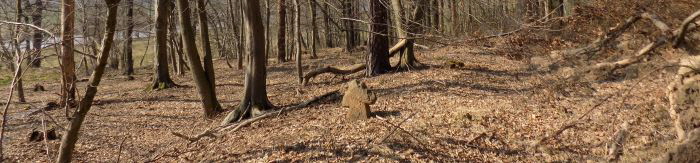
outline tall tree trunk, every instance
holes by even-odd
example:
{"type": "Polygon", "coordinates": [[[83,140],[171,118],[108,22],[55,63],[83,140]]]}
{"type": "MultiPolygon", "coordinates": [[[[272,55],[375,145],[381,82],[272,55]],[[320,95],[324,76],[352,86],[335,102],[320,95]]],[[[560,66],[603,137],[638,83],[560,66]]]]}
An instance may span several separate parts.
{"type": "Polygon", "coordinates": [[[273,48],[270,48],[271,45],[270,26],[271,28],[270,23],[271,16],[272,18],[271,11],[270,0],[265,0],[266,13],[265,28],[265,40],[266,54],[265,59],[267,63],[269,60],[269,56],[271,53],[271,49],[273,48]]]}
{"type": "Polygon", "coordinates": [[[254,116],[256,112],[274,107],[270,102],[267,96],[266,85],[266,78],[267,74],[266,69],[266,63],[264,60],[266,50],[264,46],[265,42],[263,26],[260,13],[259,0],[244,0],[246,8],[245,15],[247,32],[245,32],[248,38],[248,44],[250,51],[250,57],[246,71],[244,86],[244,95],[239,108],[233,111],[222,121],[222,125],[247,117],[254,116]]]}
{"type": "Polygon", "coordinates": [[[301,42],[302,42],[301,38],[300,19],[301,12],[300,9],[300,5],[299,0],[293,0],[294,10],[294,23],[293,28],[294,42],[294,47],[296,59],[297,74],[298,74],[299,83],[302,84],[303,80],[302,59],[301,42]]]}
{"type": "Polygon", "coordinates": [[[311,51],[311,58],[317,58],[317,52],[316,43],[318,38],[318,34],[316,22],[316,9],[315,5],[316,1],[314,0],[309,0],[309,4],[311,20],[311,28],[312,26],[311,33],[310,47],[311,51]]]}
{"type": "Polygon", "coordinates": [[[399,64],[395,67],[399,70],[410,70],[422,66],[415,57],[414,47],[415,41],[413,38],[415,34],[420,32],[419,27],[420,29],[421,25],[417,23],[424,20],[425,15],[424,13],[424,9],[428,4],[424,1],[417,2],[415,5],[415,8],[412,14],[412,18],[409,22],[411,23],[403,23],[403,8],[400,0],[392,0],[393,16],[394,21],[399,37],[406,41],[406,44],[400,55],[399,64]]]}
{"type": "MultiPolygon", "coordinates": [[[[43,33],[41,30],[35,29],[33,35],[32,46],[34,50],[35,55],[32,58],[31,66],[34,67],[40,67],[41,65],[41,54],[43,39],[43,33]]],[[[35,4],[34,5],[34,10],[32,14],[32,24],[38,27],[42,27],[43,14],[44,6],[44,0],[36,0],[35,4]]]]}
{"type": "MultiPolygon", "coordinates": [[[[21,48],[20,44],[21,44],[20,38],[21,32],[21,25],[16,25],[14,34],[15,36],[14,42],[13,42],[15,46],[15,67],[14,65],[15,70],[19,75],[21,77],[22,73],[22,66],[23,57],[21,52],[21,48]]],[[[18,100],[20,102],[26,102],[24,94],[23,86],[23,82],[22,78],[18,78],[16,83],[18,100]]],[[[16,22],[22,22],[22,18],[24,15],[22,8],[22,0],[16,0],[16,22]]],[[[26,44],[27,48],[30,44],[26,44]]],[[[30,52],[27,50],[25,50],[25,52],[30,52]]]]}
{"type": "Polygon", "coordinates": [[[107,23],[102,43],[101,53],[98,59],[98,63],[93,73],[90,78],[88,86],[83,98],[80,102],[77,110],[74,114],[66,133],[62,138],[58,156],[57,162],[62,163],[72,162],[72,154],[79,136],[79,132],[83,122],[92,105],[95,96],[97,92],[97,88],[100,83],[112,45],[117,19],[117,11],[119,0],[105,0],[109,9],[107,19],[107,23]]]}
{"type": "Polygon", "coordinates": [[[279,12],[278,21],[279,21],[278,25],[279,29],[278,32],[278,46],[277,44],[278,50],[277,59],[279,63],[287,62],[286,61],[286,46],[287,48],[286,41],[286,6],[285,1],[287,0],[279,0],[279,12]]]}
{"type": "Polygon", "coordinates": [[[211,79],[203,67],[196,47],[194,30],[191,25],[190,16],[190,8],[188,0],[177,0],[177,6],[179,14],[179,29],[181,34],[183,47],[188,58],[188,62],[201,100],[205,117],[212,118],[219,112],[221,112],[221,107],[214,91],[211,79]]]}
{"type": "MultiPolygon", "coordinates": [[[[331,26],[330,21],[332,21],[330,15],[328,14],[324,14],[324,24],[326,37],[325,39],[327,48],[331,48],[334,47],[333,42],[334,37],[333,36],[333,32],[331,26]]],[[[324,12],[328,11],[329,7],[329,5],[328,3],[324,3],[322,11],[323,10],[324,12]]]]}
{"type": "Polygon", "coordinates": [[[122,65],[122,74],[125,75],[129,76],[133,75],[134,71],[133,66],[133,52],[132,45],[133,39],[132,37],[134,25],[133,14],[133,0],[126,0],[127,4],[127,24],[126,31],[124,34],[125,41],[124,45],[123,56],[121,63],[122,65]]]}
{"type": "Polygon", "coordinates": [[[72,106],[75,104],[75,83],[76,77],[75,73],[74,48],[74,33],[75,11],[75,0],[62,0],[62,14],[61,18],[62,26],[61,30],[62,48],[62,54],[61,58],[62,68],[62,76],[61,99],[61,105],[65,105],[72,106]]]}
{"type": "MultiPolygon", "coordinates": [[[[246,57],[245,58],[245,54],[248,50],[249,49],[245,48],[244,43],[245,42],[247,38],[245,38],[243,34],[244,32],[244,28],[243,28],[245,21],[245,19],[241,18],[241,19],[239,22],[239,26],[240,28],[238,45],[239,47],[238,55],[238,59],[237,68],[239,69],[243,69],[243,61],[246,57]]],[[[243,12],[244,12],[243,5],[243,0],[239,1],[239,7],[240,15],[244,15],[243,12]]]]}
{"type": "Polygon", "coordinates": [[[201,37],[200,42],[204,54],[203,59],[204,67],[204,71],[208,79],[211,90],[213,95],[216,96],[216,86],[214,69],[213,64],[213,58],[210,41],[209,35],[209,31],[208,20],[206,10],[206,4],[205,0],[197,0],[198,15],[199,21],[199,32],[201,37]]]}
{"type": "Polygon", "coordinates": [[[154,65],[155,72],[153,78],[153,83],[151,88],[156,90],[165,89],[177,86],[172,80],[170,76],[168,65],[167,37],[168,33],[169,21],[169,16],[172,10],[172,6],[170,0],[157,0],[155,8],[156,12],[155,17],[155,28],[156,38],[154,65]]]}
{"type": "MultiPolygon", "coordinates": [[[[347,52],[351,52],[354,47],[356,46],[355,41],[356,43],[356,35],[354,27],[354,23],[353,20],[344,20],[346,35],[346,45],[345,49],[347,52]]],[[[352,19],[354,19],[353,9],[353,5],[352,4],[354,0],[343,0],[343,13],[344,17],[352,19]]]]}
{"type": "Polygon", "coordinates": [[[431,7],[432,13],[431,11],[432,16],[432,20],[433,20],[432,24],[435,29],[439,31],[441,30],[441,26],[440,28],[441,22],[440,13],[439,4],[441,0],[432,0],[431,7]]]}
{"type": "Polygon", "coordinates": [[[371,30],[369,45],[369,53],[367,59],[366,76],[373,76],[384,73],[388,72],[391,68],[389,60],[388,30],[388,25],[387,27],[388,19],[387,21],[388,10],[385,6],[386,3],[379,0],[372,0],[370,3],[371,30]]]}

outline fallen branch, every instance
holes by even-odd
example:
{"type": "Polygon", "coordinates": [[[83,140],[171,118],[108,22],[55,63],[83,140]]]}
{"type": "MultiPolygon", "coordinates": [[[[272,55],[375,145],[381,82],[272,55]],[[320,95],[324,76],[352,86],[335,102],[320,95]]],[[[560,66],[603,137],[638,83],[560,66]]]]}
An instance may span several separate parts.
{"type": "Polygon", "coordinates": [[[366,64],[357,64],[345,69],[343,69],[335,67],[328,66],[323,68],[316,69],[309,72],[303,77],[303,85],[306,85],[313,78],[321,74],[328,73],[330,73],[338,75],[346,75],[358,72],[363,70],[366,68],[366,64]]]}
{"type": "Polygon", "coordinates": [[[268,112],[256,117],[245,120],[238,123],[221,126],[209,129],[199,134],[192,137],[187,136],[183,134],[177,132],[171,131],[171,135],[172,134],[183,139],[188,140],[191,144],[198,141],[205,137],[209,137],[216,138],[215,132],[216,133],[227,131],[228,133],[236,131],[254,122],[270,117],[274,115],[279,115],[285,111],[290,111],[310,106],[319,102],[323,100],[336,100],[341,99],[342,95],[340,91],[336,90],[311,99],[303,102],[297,105],[282,109],[278,111],[268,112]]]}
{"type": "Polygon", "coordinates": [[[688,30],[689,26],[696,18],[700,17],[700,10],[692,14],[684,20],[681,26],[680,32],[678,35],[678,37],[676,37],[673,43],[673,47],[676,48],[684,41],[684,38],[688,30]]]}
{"type": "Polygon", "coordinates": [[[629,18],[623,23],[610,30],[611,31],[604,35],[602,37],[591,43],[583,47],[578,48],[574,49],[566,50],[559,51],[562,60],[566,60],[572,57],[580,56],[589,54],[597,52],[601,50],[608,44],[612,42],[639,20],[641,19],[641,14],[637,14],[629,18]]]}

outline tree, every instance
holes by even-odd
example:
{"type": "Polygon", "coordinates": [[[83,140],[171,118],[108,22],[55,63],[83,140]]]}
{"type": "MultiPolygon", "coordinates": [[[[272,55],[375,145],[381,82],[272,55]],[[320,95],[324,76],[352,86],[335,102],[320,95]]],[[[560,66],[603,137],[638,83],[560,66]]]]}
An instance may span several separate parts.
{"type": "Polygon", "coordinates": [[[210,44],[208,20],[206,10],[206,5],[205,0],[197,0],[198,15],[199,21],[199,31],[201,39],[200,40],[200,44],[202,48],[204,54],[203,58],[204,68],[204,73],[205,71],[208,78],[213,96],[216,96],[216,90],[215,86],[216,86],[214,69],[213,64],[213,58],[210,44]]]}
{"type": "Polygon", "coordinates": [[[152,89],[165,89],[177,86],[172,80],[169,73],[168,62],[167,53],[168,55],[167,49],[168,29],[169,23],[168,19],[172,9],[172,4],[170,0],[157,0],[156,5],[155,23],[156,43],[155,48],[154,69],[155,71],[153,79],[152,89]]]}
{"type": "Polygon", "coordinates": [[[314,0],[309,0],[310,15],[311,33],[310,38],[311,36],[310,44],[311,54],[311,58],[317,58],[316,44],[318,35],[317,27],[316,22],[316,9],[315,5],[316,1],[314,0]]]}
{"type": "Polygon", "coordinates": [[[279,20],[278,27],[279,27],[278,34],[278,53],[277,58],[279,63],[287,62],[286,61],[286,39],[285,41],[286,33],[286,7],[285,0],[281,0],[279,1],[279,5],[278,22],[279,20]]]}
{"type": "Polygon", "coordinates": [[[397,30],[397,34],[402,40],[395,46],[391,48],[394,49],[400,48],[402,50],[399,50],[400,55],[399,64],[395,67],[400,70],[409,70],[421,66],[415,57],[414,50],[415,39],[413,38],[415,34],[419,32],[420,25],[417,23],[422,21],[425,15],[423,10],[428,4],[425,3],[425,1],[421,1],[415,5],[415,10],[413,11],[412,18],[408,23],[404,23],[403,19],[404,15],[402,12],[403,10],[401,0],[392,0],[393,16],[394,22],[397,30]]]}
{"type": "MultiPolygon", "coordinates": [[[[21,76],[22,72],[22,61],[23,61],[21,53],[19,36],[21,35],[21,25],[16,25],[15,29],[15,33],[14,33],[16,36],[13,43],[14,43],[15,49],[15,66],[13,66],[16,72],[21,76]]],[[[16,83],[18,99],[19,102],[26,102],[24,94],[22,78],[18,78],[16,83]]],[[[16,0],[16,22],[21,22],[22,20],[23,15],[22,4],[22,0],[16,0]]]]}
{"type": "Polygon", "coordinates": [[[74,48],[74,37],[75,7],[75,0],[62,0],[61,20],[62,24],[61,32],[62,48],[61,62],[62,64],[62,75],[61,98],[60,102],[63,105],[73,106],[75,103],[75,87],[76,77],[75,73],[74,48]]]}
{"type": "Polygon", "coordinates": [[[296,59],[296,64],[299,82],[301,85],[303,82],[303,77],[302,62],[301,39],[300,18],[300,7],[299,0],[293,0],[294,10],[294,23],[293,27],[294,47],[296,59]]]}
{"type": "Polygon", "coordinates": [[[191,9],[187,0],[177,0],[177,7],[179,14],[179,28],[184,50],[188,58],[188,64],[191,70],[202,104],[205,117],[211,118],[218,113],[221,112],[221,107],[218,101],[214,90],[215,86],[213,84],[212,77],[209,77],[210,72],[206,72],[202,65],[195,42],[195,38],[193,27],[191,26],[190,15],[190,11],[191,9]]]}
{"type": "Polygon", "coordinates": [[[133,0],[126,0],[127,6],[126,4],[127,10],[127,23],[126,31],[124,34],[125,41],[124,46],[124,48],[122,56],[122,61],[120,62],[122,66],[122,74],[125,75],[130,76],[134,73],[133,64],[133,55],[132,44],[133,40],[132,36],[134,27],[133,12],[133,4],[134,6],[133,0]]]}
{"type": "Polygon", "coordinates": [[[253,116],[262,111],[274,107],[269,100],[267,96],[266,83],[267,71],[266,73],[265,51],[265,45],[264,30],[261,18],[259,3],[259,0],[244,0],[245,6],[246,30],[247,30],[246,34],[250,51],[250,58],[248,61],[245,77],[244,88],[244,95],[239,107],[233,111],[222,121],[222,125],[244,118],[253,116]]]}
{"type": "Polygon", "coordinates": [[[387,21],[388,10],[385,6],[386,3],[379,0],[372,0],[370,3],[370,18],[371,22],[370,29],[372,33],[370,34],[369,47],[369,53],[367,58],[366,75],[369,76],[373,76],[384,73],[388,72],[391,68],[389,60],[388,30],[388,25],[387,27],[388,19],[387,21]]]}
{"type": "MultiPolygon", "coordinates": [[[[100,83],[112,46],[113,39],[116,26],[118,4],[120,0],[105,0],[109,9],[108,12],[107,21],[104,36],[102,40],[101,49],[97,65],[90,78],[88,86],[83,98],[78,106],[77,111],[73,114],[73,118],[70,123],[68,129],[69,129],[62,138],[58,156],[57,162],[62,163],[71,162],[73,150],[78,139],[79,132],[83,122],[92,105],[95,96],[97,92],[97,88],[100,83]]],[[[65,13],[65,10],[61,11],[65,13]]]]}
{"type": "MultiPolygon", "coordinates": [[[[346,45],[345,50],[348,52],[352,51],[352,49],[356,46],[357,36],[357,35],[354,28],[354,24],[353,20],[345,20],[344,23],[346,35],[346,45]]],[[[343,13],[346,18],[353,19],[354,17],[353,6],[352,4],[354,0],[343,0],[343,13]]]]}
{"type": "MultiPolygon", "coordinates": [[[[35,55],[32,60],[31,65],[33,67],[40,67],[41,65],[41,58],[39,57],[41,53],[43,38],[43,33],[41,30],[35,29],[34,32],[33,36],[32,45],[35,55]]],[[[32,13],[32,24],[38,27],[42,26],[43,15],[44,5],[44,0],[36,0],[36,1],[33,8],[34,10],[32,13]]]]}

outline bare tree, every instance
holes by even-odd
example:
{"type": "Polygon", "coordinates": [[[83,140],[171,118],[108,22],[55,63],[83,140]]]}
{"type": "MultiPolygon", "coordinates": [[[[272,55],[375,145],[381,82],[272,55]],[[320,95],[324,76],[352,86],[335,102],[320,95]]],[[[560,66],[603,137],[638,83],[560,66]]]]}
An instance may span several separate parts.
{"type": "Polygon", "coordinates": [[[182,38],[183,47],[188,58],[188,63],[198,90],[198,93],[202,102],[202,107],[206,118],[211,118],[221,111],[221,107],[217,99],[214,89],[213,81],[211,81],[212,77],[209,77],[210,72],[206,72],[202,65],[195,42],[195,36],[193,28],[191,25],[190,16],[190,11],[191,9],[187,0],[177,0],[177,6],[179,14],[179,24],[180,34],[182,38]]]}
{"type": "Polygon", "coordinates": [[[278,26],[279,27],[278,34],[278,42],[277,48],[278,46],[277,58],[279,63],[286,62],[286,38],[285,40],[286,34],[286,6],[285,1],[287,0],[281,0],[277,3],[279,3],[278,20],[279,21],[278,26]]]}
{"type": "Polygon", "coordinates": [[[300,84],[303,83],[302,57],[301,44],[302,40],[301,39],[300,18],[300,12],[301,14],[299,0],[293,0],[294,12],[294,21],[293,30],[295,57],[296,55],[296,64],[299,82],[300,84]]]}
{"type": "MultiPolygon", "coordinates": [[[[42,45],[44,34],[41,30],[35,29],[33,35],[32,46],[35,54],[32,60],[31,65],[33,67],[40,67],[41,65],[41,57],[39,57],[41,53],[42,45]]],[[[44,4],[44,0],[37,0],[34,4],[33,11],[31,16],[32,18],[32,24],[38,27],[42,27],[43,13],[44,8],[45,10],[44,4]]]]}
{"type": "Polygon", "coordinates": [[[105,32],[101,44],[102,45],[97,65],[90,78],[88,86],[83,98],[81,100],[77,110],[74,114],[66,133],[62,138],[58,156],[57,162],[62,163],[72,162],[72,154],[79,136],[79,132],[84,120],[92,105],[95,96],[97,92],[97,88],[100,83],[112,46],[117,19],[117,12],[119,0],[105,0],[109,9],[108,8],[108,13],[105,32]]]}
{"type": "Polygon", "coordinates": [[[245,78],[244,87],[245,92],[238,109],[233,111],[222,121],[222,125],[248,117],[254,116],[264,110],[269,109],[274,107],[269,100],[267,96],[266,83],[266,79],[267,75],[265,57],[265,43],[263,23],[262,23],[259,4],[259,0],[244,0],[245,4],[246,31],[247,29],[246,35],[249,39],[248,44],[250,51],[250,58],[248,61],[245,78]]]}
{"type": "Polygon", "coordinates": [[[384,4],[387,4],[381,0],[372,0],[370,3],[371,31],[369,43],[369,51],[367,59],[366,74],[368,76],[373,76],[384,73],[388,72],[391,68],[389,60],[388,30],[388,19],[387,21],[388,10],[384,4]]]}
{"type": "Polygon", "coordinates": [[[62,77],[61,98],[60,103],[69,106],[73,106],[75,103],[75,87],[76,77],[75,72],[74,49],[74,33],[75,11],[75,0],[62,0],[62,8],[61,12],[62,14],[61,18],[62,26],[61,30],[62,48],[61,62],[62,64],[62,77]]]}
{"type": "Polygon", "coordinates": [[[215,86],[216,86],[212,52],[210,44],[209,34],[208,17],[207,19],[206,5],[205,0],[197,0],[198,15],[199,21],[199,31],[201,39],[200,40],[200,44],[202,48],[204,54],[203,58],[204,68],[204,73],[205,71],[208,78],[209,84],[210,85],[213,96],[216,96],[216,90],[215,86]]]}
{"type": "Polygon", "coordinates": [[[310,38],[311,38],[309,42],[310,42],[311,58],[317,58],[317,50],[316,45],[318,34],[316,22],[316,9],[315,5],[316,1],[314,0],[309,0],[308,5],[309,5],[310,13],[310,17],[311,31],[310,38]]]}
{"type": "Polygon", "coordinates": [[[125,75],[129,76],[133,75],[134,71],[133,66],[133,51],[132,44],[133,40],[132,36],[134,28],[134,24],[133,11],[134,0],[126,0],[127,6],[126,4],[127,9],[126,30],[126,32],[124,32],[125,43],[124,44],[124,49],[122,55],[122,61],[120,62],[122,69],[122,74],[125,75]]]}
{"type": "Polygon", "coordinates": [[[153,80],[152,89],[165,89],[177,86],[172,80],[170,76],[168,65],[167,54],[167,41],[168,37],[167,36],[169,23],[168,19],[172,9],[172,4],[170,0],[157,0],[156,7],[155,21],[156,45],[155,50],[154,67],[155,71],[153,80]]]}

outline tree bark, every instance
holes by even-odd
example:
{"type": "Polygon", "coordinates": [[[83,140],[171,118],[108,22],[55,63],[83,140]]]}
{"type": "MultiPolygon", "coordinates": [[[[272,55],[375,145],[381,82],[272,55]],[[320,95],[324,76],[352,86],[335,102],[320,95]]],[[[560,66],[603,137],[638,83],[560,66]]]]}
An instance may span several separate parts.
{"type": "Polygon", "coordinates": [[[369,45],[369,53],[367,59],[366,76],[373,76],[384,73],[388,72],[391,68],[389,60],[388,29],[387,22],[388,9],[382,4],[387,4],[379,0],[374,0],[370,2],[371,30],[372,32],[370,36],[369,45]]]}
{"type": "Polygon", "coordinates": [[[279,29],[278,32],[278,37],[277,48],[278,46],[277,59],[280,64],[281,63],[286,62],[286,39],[285,41],[286,33],[286,2],[285,0],[281,0],[277,3],[279,3],[278,24],[279,29]]]}
{"type": "Polygon", "coordinates": [[[294,23],[293,28],[294,42],[294,47],[296,59],[296,64],[299,83],[300,84],[304,83],[303,82],[302,57],[301,44],[302,40],[300,25],[300,12],[301,14],[299,0],[293,0],[294,10],[294,23]]]}
{"type": "MultiPolygon", "coordinates": [[[[346,44],[345,51],[350,52],[351,52],[354,47],[356,46],[355,41],[356,43],[356,35],[354,27],[354,22],[351,20],[345,20],[344,23],[346,34],[346,44]]],[[[344,17],[349,18],[354,18],[353,10],[353,6],[352,4],[353,0],[343,0],[343,13],[344,17]]]]}
{"type": "MultiPolygon", "coordinates": [[[[41,54],[43,39],[43,32],[35,28],[33,36],[32,45],[35,54],[31,61],[31,66],[34,67],[40,67],[42,59],[40,58],[41,54]]],[[[32,24],[38,27],[42,27],[43,14],[43,10],[45,9],[43,0],[36,0],[35,4],[34,5],[34,11],[32,14],[32,24]]]]}
{"type": "Polygon", "coordinates": [[[76,77],[75,73],[74,48],[74,33],[75,11],[75,0],[62,0],[62,14],[61,18],[62,26],[61,30],[62,48],[62,54],[61,58],[62,68],[62,78],[61,97],[60,104],[63,105],[73,106],[75,103],[75,83],[76,77]]]}
{"type": "Polygon", "coordinates": [[[156,39],[154,64],[155,74],[154,72],[153,83],[151,89],[161,90],[177,86],[171,79],[169,71],[167,53],[168,55],[167,39],[169,23],[168,19],[172,9],[172,4],[171,6],[170,0],[157,0],[155,8],[156,12],[155,17],[155,27],[156,39]]]}
{"type": "Polygon", "coordinates": [[[98,63],[93,73],[90,78],[85,94],[77,110],[74,114],[66,133],[62,138],[58,156],[57,162],[62,163],[71,162],[73,150],[79,137],[78,135],[83,122],[92,105],[95,96],[97,92],[97,88],[100,83],[112,45],[117,19],[117,11],[119,0],[105,0],[109,9],[107,19],[107,23],[102,43],[101,53],[98,59],[98,63]]]}
{"type": "Polygon", "coordinates": [[[210,41],[209,34],[208,18],[207,17],[205,0],[197,0],[198,15],[199,21],[200,42],[204,54],[203,59],[204,67],[204,71],[208,79],[211,90],[213,96],[216,96],[216,89],[215,74],[213,64],[213,59],[210,41]]]}
{"type": "Polygon", "coordinates": [[[245,118],[256,115],[253,113],[262,110],[269,109],[274,107],[270,102],[267,96],[266,83],[266,78],[267,74],[266,70],[265,53],[265,42],[263,26],[260,13],[259,0],[244,0],[246,9],[245,12],[247,32],[244,32],[249,39],[248,45],[250,49],[250,57],[246,71],[244,86],[244,95],[239,108],[229,113],[229,114],[222,122],[223,125],[245,118]]]}
{"type": "Polygon", "coordinates": [[[399,36],[406,43],[405,47],[400,55],[399,64],[395,67],[400,70],[408,70],[416,68],[422,66],[415,57],[414,47],[415,41],[413,38],[415,34],[420,32],[419,28],[422,27],[416,23],[423,21],[425,16],[424,11],[424,7],[428,5],[423,1],[415,5],[416,7],[412,14],[412,18],[410,22],[405,27],[403,21],[403,14],[403,8],[400,0],[392,0],[392,5],[394,9],[394,21],[396,25],[399,36]],[[410,35],[407,33],[411,33],[410,35]]]}
{"type": "Polygon", "coordinates": [[[190,8],[188,0],[177,0],[177,6],[179,14],[179,27],[182,39],[183,47],[188,58],[188,63],[196,85],[202,104],[203,111],[206,118],[212,118],[219,112],[221,112],[221,107],[214,91],[211,79],[203,67],[199,56],[194,37],[194,31],[191,25],[190,16],[190,8]]]}
{"type": "Polygon", "coordinates": [[[132,45],[133,39],[132,37],[134,25],[133,14],[133,0],[126,0],[127,4],[126,6],[127,8],[127,23],[126,31],[124,34],[125,41],[124,46],[124,48],[122,56],[123,57],[121,62],[122,72],[123,75],[129,76],[133,75],[134,71],[133,66],[133,49],[132,45]]]}
{"type": "MultiPolygon", "coordinates": [[[[20,38],[21,26],[22,25],[16,25],[14,35],[16,36],[13,43],[14,43],[15,49],[15,67],[14,65],[15,70],[21,77],[22,73],[22,64],[23,58],[20,47],[20,38]]],[[[18,78],[16,83],[18,100],[20,102],[26,102],[24,94],[23,86],[23,82],[21,78],[18,78]]],[[[22,0],[16,0],[16,22],[22,22],[23,13],[22,6],[22,0]]],[[[29,45],[28,43],[27,46],[29,45]]]]}
{"type": "Polygon", "coordinates": [[[317,43],[318,32],[316,22],[316,9],[314,3],[316,3],[316,1],[314,0],[309,0],[310,15],[311,27],[311,34],[310,39],[311,37],[310,44],[311,54],[311,58],[314,59],[318,57],[317,54],[316,41],[317,43]]]}
{"type": "MultiPolygon", "coordinates": [[[[331,18],[329,14],[324,14],[324,24],[326,36],[325,42],[326,40],[326,47],[329,48],[333,48],[334,46],[333,42],[334,36],[333,38],[333,33],[330,22],[331,22],[331,18]]],[[[322,11],[326,12],[326,10],[327,12],[329,7],[328,3],[324,3],[322,11]]]]}

